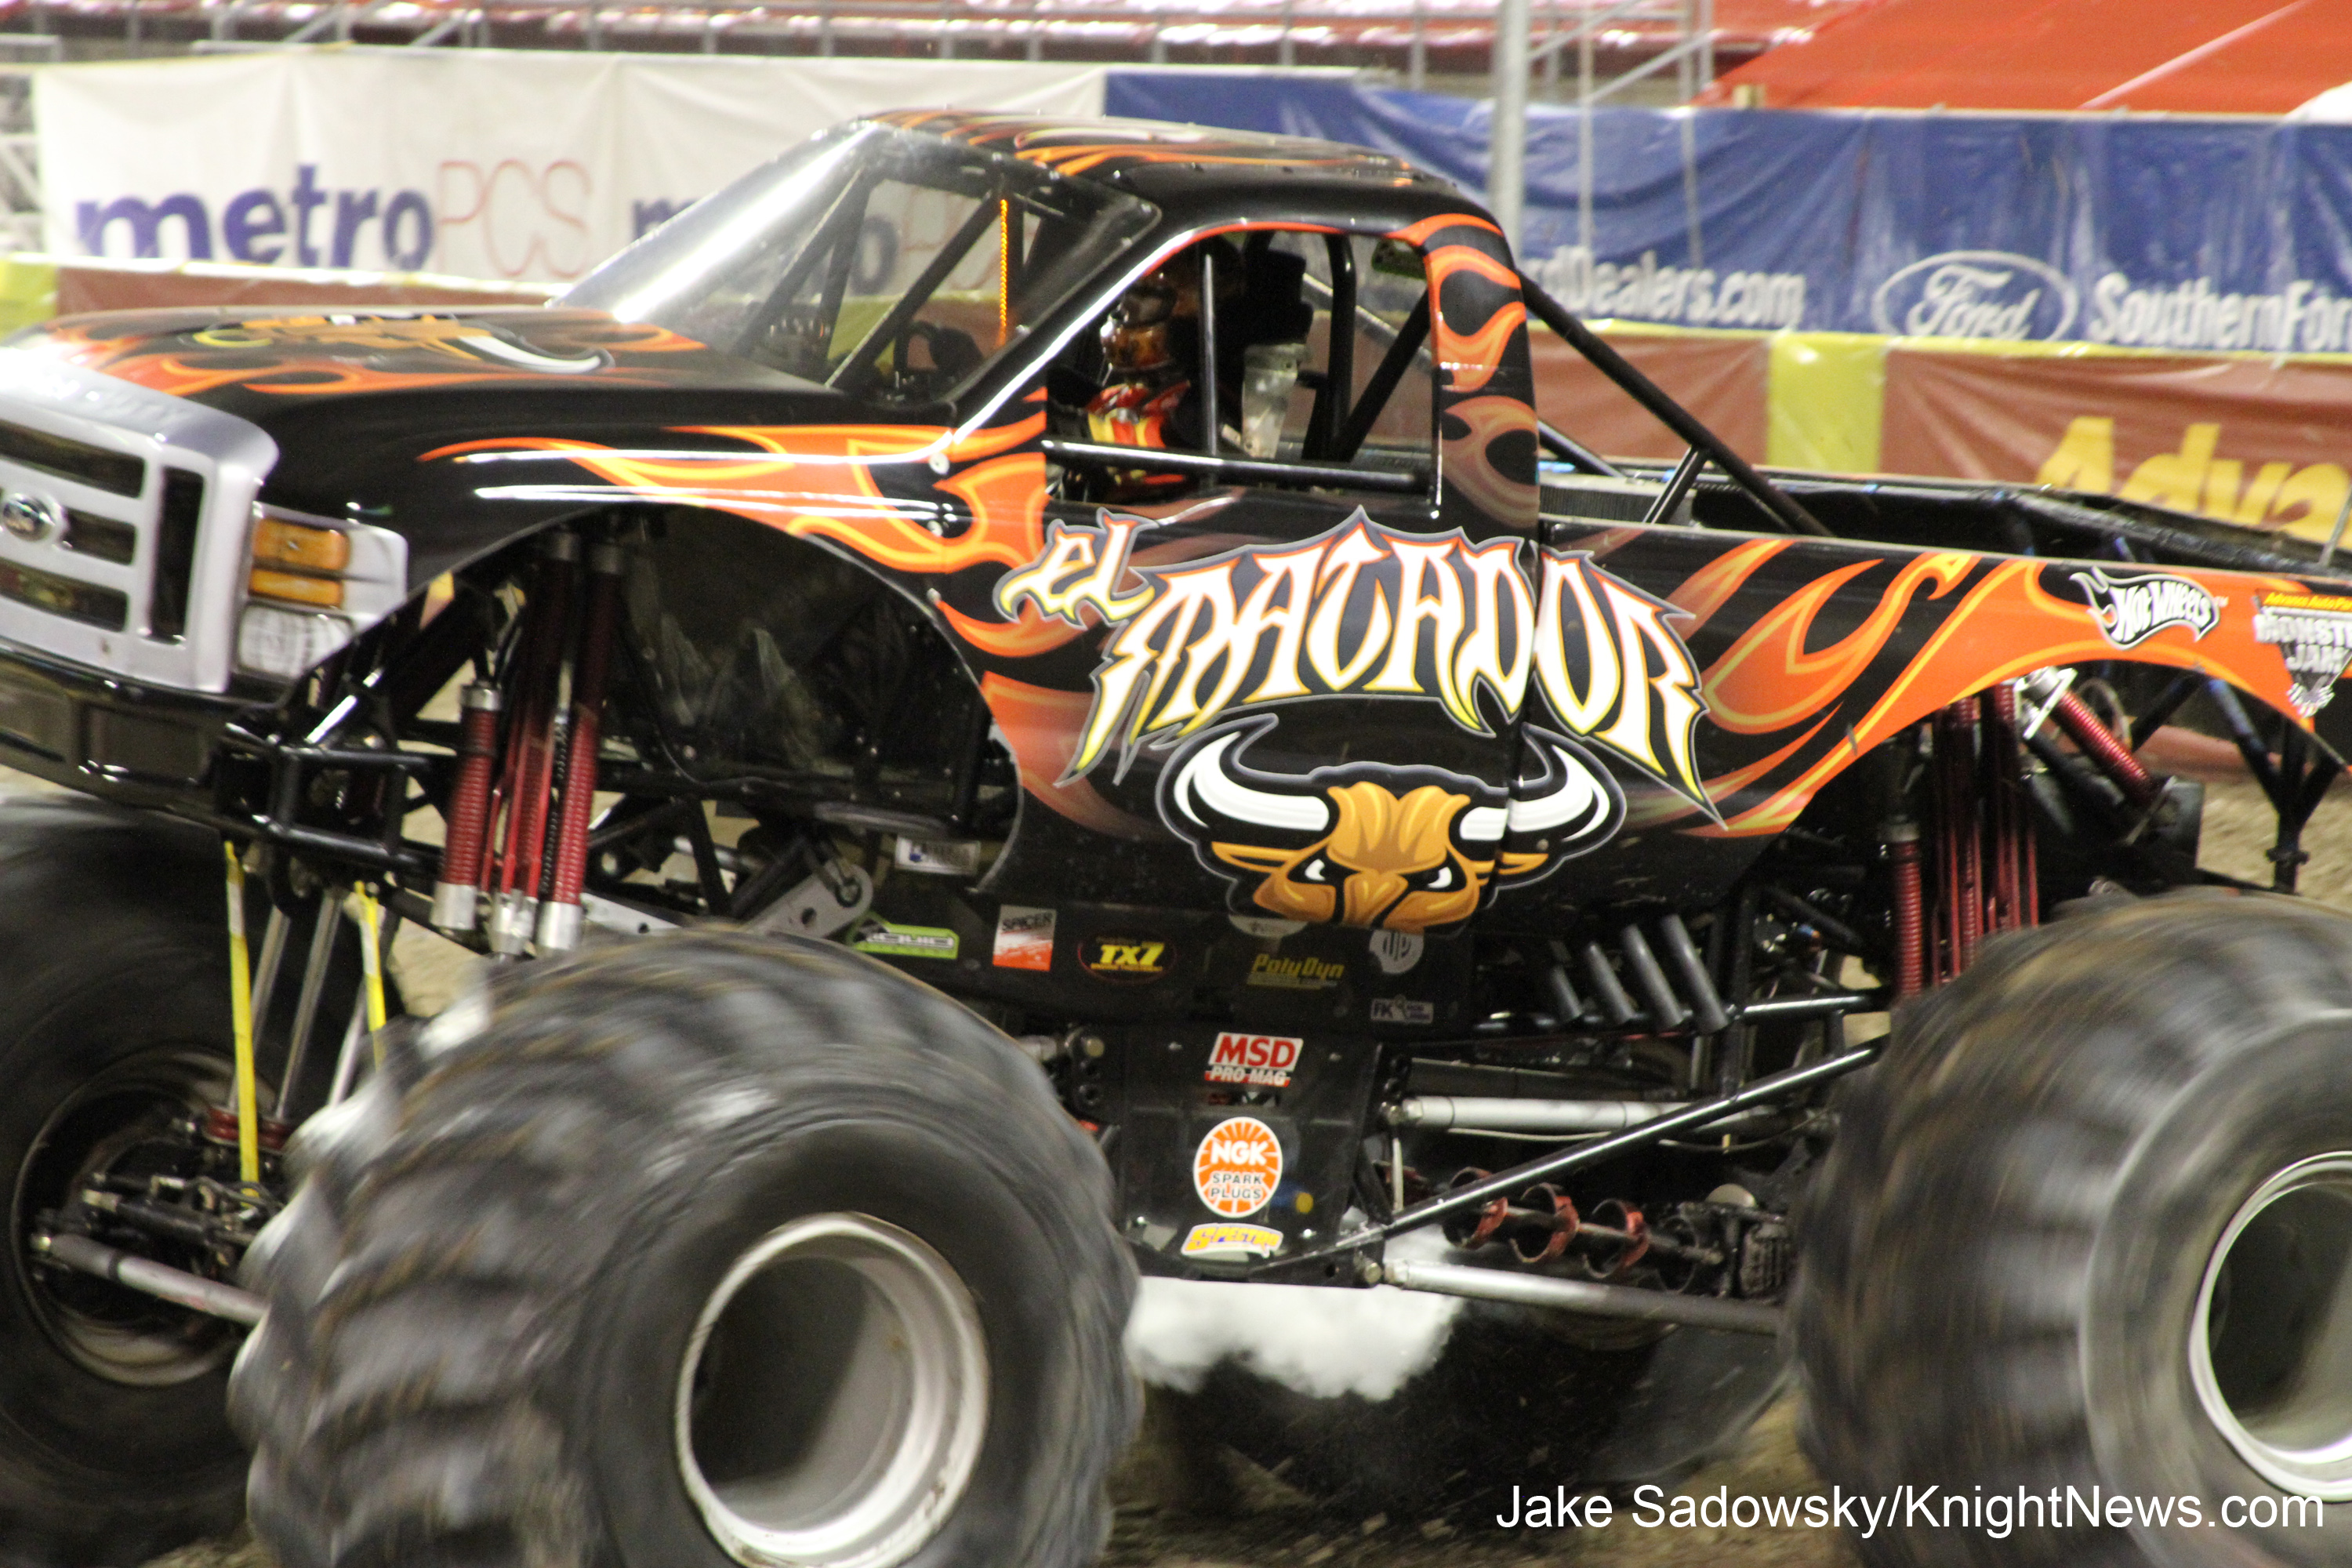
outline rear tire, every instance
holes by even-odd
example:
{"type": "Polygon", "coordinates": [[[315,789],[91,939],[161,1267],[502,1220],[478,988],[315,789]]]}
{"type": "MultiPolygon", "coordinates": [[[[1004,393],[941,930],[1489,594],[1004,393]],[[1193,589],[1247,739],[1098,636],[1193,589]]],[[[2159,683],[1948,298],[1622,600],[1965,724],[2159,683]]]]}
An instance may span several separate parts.
{"type": "Polygon", "coordinates": [[[253,1271],[272,1306],[235,1375],[233,1413],[256,1447],[252,1517],[287,1566],[710,1568],[762,1560],[874,1568],[1074,1568],[1097,1552],[1108,1529],[1102,1482],[1132,1429],[1137,1399],[1120,1353],[1133,1271],[1109,1224],[1108,1172],[1025,1057],[961,1008],[887,969],[823,943],[700,934],[654,940],[510,973],[394,1044],[385,1073],[301,1136],[306,1184],[256,1252],[253,1271]]]}
{"type": "Polygon", "coordinates": [[[2063,1490],[2174,1502],[2171,1522],[2025,1529],[1999,1540],[1980,1529],[1883,1529],[1856,1546],[1872,1564],[2301,1565],[2352,1562],[2352,920],[2289,900],[2187,896],[2132,904],[1991,945],[1967,975],[1903,1013],[1890,1054],[1845,1096],[1841,1130],[1799,1225],[1801,1251],[1793,1312],[1809,1449],[1828,1482],[1882,1497],[1906,1483],[1973,1500],[2063,1490]],[[2309,1523],[2263,1528],[2292,1497],[2309,1523]],[[2248,1500],[2254,1523],[2223,1513],[2224,1499],[2248,1500]]]}

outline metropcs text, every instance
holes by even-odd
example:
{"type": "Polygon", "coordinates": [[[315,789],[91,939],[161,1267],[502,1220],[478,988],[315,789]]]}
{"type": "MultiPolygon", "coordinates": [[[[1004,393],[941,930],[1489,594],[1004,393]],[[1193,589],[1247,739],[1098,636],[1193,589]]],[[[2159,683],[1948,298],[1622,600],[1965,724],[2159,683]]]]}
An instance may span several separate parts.
{"type": "MultiPolygon", "coordinates": [[[[1948,1491],[1937,1486],[1906,1486],[1885,1494],[1851,1494],[1834,1487],[1829,1494],[1731,1497],[1727,1486],[1705,1496],[1668,1496],[1660,1485],[1636,1488],[1624,1517],[1637,1528],[1842,1528],[1864,1540],[1893,1529],[1962,1530],[2002,1540],[2017,1530],[2074,1527],[2147,1528],[2221,1526],[2225,1528],[2320,1527],[2325,1514],[2317,1499],[2272,1496],[2226,1497],[2210,1510],[2206,1500],[2191,1496],[2146,1498],[2066,1487],[2038,1491],[1948,1491]]],[[[1502,1529],[1605,1529],[1619,1511],[1607,1497],[1577,1495],[1563,1486],[1548,1492],[1514,1487],[1509,1507],[1493,1517],[1502,1529]]]]}

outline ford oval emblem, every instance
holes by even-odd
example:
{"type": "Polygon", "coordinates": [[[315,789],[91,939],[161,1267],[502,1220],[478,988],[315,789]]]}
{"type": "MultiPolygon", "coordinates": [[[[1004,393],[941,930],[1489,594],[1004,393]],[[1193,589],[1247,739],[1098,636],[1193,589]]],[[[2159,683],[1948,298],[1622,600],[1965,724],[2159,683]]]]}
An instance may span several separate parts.
{"type": "Polygon", "coordinates": [[[1873,323],[1885,334],[2026,341],[2061,339],[2074,321],[2079,300],[2072,281],[2054,267],[2036,258],[2001,251],[1961,250],[1927,257],[1898,270],[1882,284],[1873,299],[1873,323]]]}
{"type": "Polygon", "coordinates": [[[17,539],[31,542],[38,542],[59,529],[63,521],[61,510],[53,500],[16,490],[0,500],[0,527],[17,539]]]}

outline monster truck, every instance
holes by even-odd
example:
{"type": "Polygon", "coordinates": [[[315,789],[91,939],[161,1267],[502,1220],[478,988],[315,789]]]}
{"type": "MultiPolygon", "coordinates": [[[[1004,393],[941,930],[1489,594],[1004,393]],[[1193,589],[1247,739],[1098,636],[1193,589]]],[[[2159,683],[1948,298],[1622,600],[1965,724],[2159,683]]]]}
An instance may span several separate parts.
{"type": "Polygon", "coordinates": [[[1468,1300],[1439,1362],[1391,1401],[1311,1401],[1231,1367],[1212,1380],[1213,1433],[1310,1492],[1428,1507],[1502,1485],[1614,1485],[1675,1473],[1774,1394],[1792,1343],[1816,1460],[1844,1490],[1962,1500],[1863,1542],[1874,1562],[2335,1562],[2351,1487],[2352,926],[2197,868],[2200,787],[2151,769],[2147,742],[2176,722],[2231,741],[2276,807],[2275,887],[2293,890],[2304,826],[2352,745],[2352,588],[2304,541],[2049,489],[1760,475],[1518,272],[1493,221],[1446,183],[1349,147],[1154,125],[907,113],[825,133],[688,211],[540,310],[121,314],[53,322],[0,353],[0,763],[72,789],[0,812],[0,1556],[120,1564],[250,1514],[284,1564],[1078,1564],[1101,1544],[1104,1479],[1136,1415],[1120,1341],[1138,1273],[1229,1283],[1231,1314],[1375,1284],[1468,1300]],[[1529,334],[1539,323],[1687,444],[1676,463],[1612,464],[1537,416],[1529,334]],[[404,1021],[378,962],[402,921],[487,954],[488,980],[427,1021],[404,1021]]]}

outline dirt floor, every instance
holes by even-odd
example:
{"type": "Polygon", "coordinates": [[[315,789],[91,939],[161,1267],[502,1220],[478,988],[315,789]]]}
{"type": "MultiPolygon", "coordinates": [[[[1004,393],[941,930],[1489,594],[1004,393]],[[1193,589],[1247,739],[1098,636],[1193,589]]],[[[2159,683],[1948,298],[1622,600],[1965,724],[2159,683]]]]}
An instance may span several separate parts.
{"type": "MultiPolygon", "coordinates": [[[[1315,1511],[1278,1483],[1233,1459],[1219,1519],[1200,1517],[1196,1471],[1188,1477],[1154,1416],[1114,1489],[1120,1504],[1105,1568],[1256,1568],[1292,1564],[1360,1568],[1643,1568],[1672,1563],[1713,1568],[1846,1568],[1857,1561],[1836,1532],[1803,1528],[1640,1529],[1622,1514],[1605,1531],[1536,1533],[1499,1530],[1489,1517],[1405,1525],[1384,1517],[1335,1518],[1315,1511]]],[[[1766,1415],[1729,1458],[1698,1473],[1683,1489],[1691,1495],[1792,1496],[1811,1492],[1819,1484],[1796,1447],[1794,1408],[1785,1401],[1766,1415]]],[[[2254,784],[2239,782],[2210,784],[2200,860],[2210,868],[2266,885],[2272,816],[2254,784]]],[[[2306,842],[2315,857],[2302,875],[2306,894],[2352,910],[2352,787],[2338,789],[2320,809],[2306,842]]],[[[406,996],[418,1011],[438,1010],[464,982],[464,952],[426,933],[411,931],[400,937],[394,957],[406,996]]],[[[270,1568],[267,1552],[239,1539],[200,1545],[155,1561],[147,1568],[270,1568]]]]}

